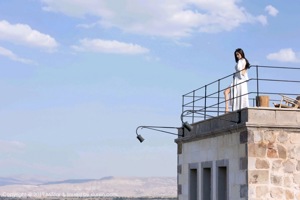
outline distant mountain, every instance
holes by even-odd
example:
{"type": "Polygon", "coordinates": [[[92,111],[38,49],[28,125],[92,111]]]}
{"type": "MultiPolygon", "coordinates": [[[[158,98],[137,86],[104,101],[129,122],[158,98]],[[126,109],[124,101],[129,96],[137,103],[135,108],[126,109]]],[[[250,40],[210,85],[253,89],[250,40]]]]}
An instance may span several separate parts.
{"type": "Polygon", "coordinates": [[[0,195],[5,196],[5,194],[35,194],[35,197],[40,197],[49,195],[63,197],[170,197],[172,198],[177,196],[177,177],[145,177],[147,178],[139,177],[105,177],[100,179],[75,179],[53,182],[48,182],[36,184],[29,184],[13,179],[5,178],[7,179],[0,179],[3,183],[0,187],[0,195]]]}
{"type": "Polygon", "coordinates": [[[98,179],[68,179],[70,180],[56,181],[43,183],[40,185],[48,185],[59,184],[63,184],[67,183],[72,184],[84,183],[92,181],[96,181],[98,179]]]}
{"type": "Polygon", "coordinates": [[[36,179],[32,178],[18,177],[0,177],[0,186],[11,185],[17,185],[24,184],[31,185],[40,184],[44,182],[43,180],[36,179]]]}
{"type": "Polygon", "coordinates": [[[21,184],[20,183],[20,181],[14,178],[10,178],[0,177],[0,186],[7,185],[21,184]]]}

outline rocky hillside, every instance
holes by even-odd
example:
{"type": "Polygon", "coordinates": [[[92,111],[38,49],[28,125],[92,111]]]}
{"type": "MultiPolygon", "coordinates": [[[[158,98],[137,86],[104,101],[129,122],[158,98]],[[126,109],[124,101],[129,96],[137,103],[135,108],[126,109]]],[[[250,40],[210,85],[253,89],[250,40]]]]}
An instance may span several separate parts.
{"type": "Polygon", "coordinates": [[[16,182],[11,185],[4,185],[0,186],[0,196],[21,197],[44,197],[48,196],[71,197],[176,197],[177,193],[177,179],[174,177],[151,177],[147,178],[133,177],[105,177],[107,178],[92,180],[94,179],[74,180],[69,180],[56,182],[52,182],[40,184],[16,184],[16,182]]]}

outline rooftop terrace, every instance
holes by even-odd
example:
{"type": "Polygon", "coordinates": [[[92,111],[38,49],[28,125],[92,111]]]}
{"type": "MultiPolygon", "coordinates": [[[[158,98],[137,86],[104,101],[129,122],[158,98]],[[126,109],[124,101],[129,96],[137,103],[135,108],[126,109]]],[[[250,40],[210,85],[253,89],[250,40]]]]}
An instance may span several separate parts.
{"type": "MultiPolygon", "coordinates": [[[[247,82],[248,86],[248,93],[250,108],[261,108],[260,102],[255,99],[260,96],[268,96],[269,100],[268,105],[264,107],[275,108],[273,104],[279,104],[282,99],[282,95],[296,99],[296,97],[300,95],[300,83],[298,74],[300,73],[300,68],[294,67],[270,66],[266,66],[252,65],[248,71],[249,79],[247,82]]],[[[219,116],[225,114],[225,99],[223,93],[225,89],[229,87],[235,73],[234,73],[214,81],[192,91],[187,93],[182,96],[182,119],[191,123],[219,116]]]]}

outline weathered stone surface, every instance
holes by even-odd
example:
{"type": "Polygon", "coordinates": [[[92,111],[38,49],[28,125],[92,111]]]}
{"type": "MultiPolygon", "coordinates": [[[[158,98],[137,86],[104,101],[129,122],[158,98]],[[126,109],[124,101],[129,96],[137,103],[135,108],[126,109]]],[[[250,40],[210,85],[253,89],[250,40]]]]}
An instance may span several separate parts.
{"type": "Polygon", "coordinates": [[[295,195],[296,198],[294,199],[298,199],[296,200],[300,199],[300,192],[299,192],[296,194],[295,195]]]}
{"type": "Polygon", "coordinates": [[[285,147],[279,144],[277,144],[277,149],[279,158],[286,159],[287,157],[287,151],[285,147]]]}
{"type": "Polygon", "coordinates": [[[267,157],[270,158],[278,158],[279,157],[278,154],[277,150],[273,148],[268,148],[267,151],[267,157]]]}
{"type": "Polygon", "coordinates": [[[291,143],[294,144],[300,144],[300,134],[291,134],[290,139],[291,143]]]}
{"type": "Polygon", "coordinates": [[[251,157],[265,157],[266,155],[267,146],[263,143],[258,143],[260,144],[249,144],[248,147],[248,155],[251,157]]]}
{"type": "Polygon", "coordinates": [[[290,160],[286,160],[288,161],[283,162],[284,172],[287,173],[293,173],[295,170],[295,164],[290,160]]]}
{"type": "Polygon", "coordinates": [[[268,198],[269,196],[269,191],[268,186],[257,186],[256,189],[256,197],[259,198],[268,198]]]}
{"type": "Polygon", "coordinates": [[[293,178],[293,182],[296,184],[300,185],[300,174],[294,174],[293,178]]]}
{"type": "Polygon", "coordinates": [[[281,143],[283,143],[287,142],[289,138],[287,133],[282,131],[278,134],[277,139],[277,141],[281,143]]]}
{"type": "Polygon", "coordinates": [[[272,187],[270,190],[270,196],[274,199],[283,199],[284,193],[282,188],[278,187],[272,187]]]}
{"type": "Polygon", "coordinates": [[[267,184],[269,181],[269,171],[267,170],[251,170],[249,171],[249,175],[248,179],[249,178],[248,182],[251,184],[267,184]]]}
{"type": "Polygon", "coordinates": [[[287,187],[292,187],[293,185],[293,181],[291,177],[284,177],[284,186],[287,187]]]}
{"type": "Polygon", "coordinates": [[[297,164],[296,170],[299,171],[300,171],[300,161],[298,161],[297,164]]]}
{"type": "Polygon", "coordinates": [[[276,136],[273,130],[267,130],[266,132],[265,130],[264,136],[264,140],[268,142],[269,143],[274,143],[276,140],[276,136]]]}
{"type": "Polygon", "coordinates": [[[257,159],[255,165],[256,169],[269,169],[270,165],[268,161],[269,160],[263,159],[257,159]]]}
{"type": "Polygon", "coordinates": [[[273,160],[272,166],[272,170],[277,171],[279,171],[281,169],[282,165],[282,160],[275,160],[274,162],[273,160]]]}
{"type": "Polygon", "coordinates": [[[258,143],[263,142],[263,133],[261,132],[256,131],[255,133],[254,131],[253,138],[254,143],[258,143]]]}
{"type": "Polygon", "coordinates": [[[272,175],[271,178],[271,183],[276,186],[281,186],[282,184],[282,176],[280,176],[272,175]]]}
{"type": "Polygon", "coordinates": [[[294,149],[295,155],[294,153],[294,158],[298,160],[300,160],[300,144],[298,147],[297,145],[294,149]]]}
{"type": "Polygon", "coordinates": [[[285,199],[288,200],[294,200],[294,195],[293,191],[287,190],[285,192],[285,199]]]}

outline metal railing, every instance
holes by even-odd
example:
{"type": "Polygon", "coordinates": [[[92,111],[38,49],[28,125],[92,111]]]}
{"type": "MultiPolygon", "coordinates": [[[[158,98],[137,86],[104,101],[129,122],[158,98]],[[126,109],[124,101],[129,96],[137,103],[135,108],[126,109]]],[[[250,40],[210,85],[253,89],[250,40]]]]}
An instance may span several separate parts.
{"type": "MultiPolygon", "coordinates": [[[[262,66],[252,65],[248,71],[249,80],[247,81],[248,89],[249,107],[259,107],[256,101],[256,97],[261,96],[269,96],[270,105],[280,102],[281,96],[279,95],[286,95],[295,98],[300,95],[300,68],[294,67],[263,66],[262,66]]],[[[192,123],[203,120],[221,115],[225,113],[225,102],[224,91],[229,87],[233,88],[233,77],[237,72],[229,75],[187,93],[182,96],[182,108],[183,118],[184,118],[192,123]],[[184,112],[189,110],[194,112],[184,112]]],[[[229,100],[232,100],[231,96],[229,100]]]]}

